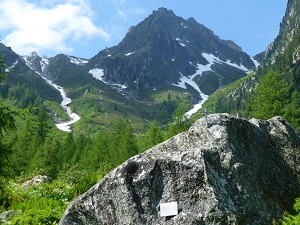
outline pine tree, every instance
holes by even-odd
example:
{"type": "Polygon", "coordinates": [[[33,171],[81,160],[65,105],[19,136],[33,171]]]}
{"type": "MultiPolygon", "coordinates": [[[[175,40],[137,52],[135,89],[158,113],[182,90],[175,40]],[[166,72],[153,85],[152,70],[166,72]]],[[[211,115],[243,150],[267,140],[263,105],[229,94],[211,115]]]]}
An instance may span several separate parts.
{"type": "MultiPolygon", "coordinates": [[[[1,100],[0,98],[0,160],[0,184],[1,186],[1,181],[3,176],[7,175],[6,170],[7,164],[8,166],[8,159],[10,152],[5,145],[1,141],[5,131],[15,130],[15,122],[12,111],[9,107],[5,106],[1,100]]],[[[0,61],[0,84],[5,77],[6,77],[5,72],[5,70],[6,66],[1,56],[0,61]]]]}
{"type": "Polygon", "coordinates": [[[153,121],[150,125],[150,127],[146,133],[145,145],[145,149],[147,149],[157,144],[162,142],[163,140],[163,134],[159,126],[157,121],[153,121]]]}
{"type": "Polygon", "coordinates": [[[60,147],[59,141],[51,138],[46,138],[43,147],[43,156],[41,168],[45,170],[50,177],[55,178],[56,178],[57,175],[60,167],[61,167],[61,159],[57,156],[59,155],[58,153],[61,146],[60,147]]]}
{"type": "Polygon", "coordinates": [[[189,118],[185,115],[186,111],[186,102],[181,102],[178,106],[173,115],[172,116],[173,120],[172,121],[169,125],[167,132],[167,138],[169,138],[181,132],[185,131],[189,128],[190,124],[190,122],[189,118]]]}
{"type": "Polygon", "coordinates": [[[17,175],[19,175],[26,170],[27,167],[35,152],[35,148],[32,148],[32,140],[33,136],[31,130],[32,123],[31,122],[31,118],[29,118],[25,120],[24,124],[21,128],[17,130],[16,135],[17,136],[13,146],[12,145],[12,150],[13,154],[12,155],[12,160],[15,166],[14,165],[14,170],[17,175]]]}
{"type": "Polygon", "coordinates": [[[252,110],[251,115],[256,118],[263,119],[268,119],[274,116],[279,116],[277,115],[283,116],[285,112],[287,104],[289,103],[290,87],[289,83],[284,80],[278,73],[273,71],[269,71],[262,79],[260,83],[255,92],[255,95],[251,107],[252,110]]]}
{"type": "Polygon", "coordinates": [[[111,127],[108,132],[109,142],[109,149],[114,165],[116,166],[126,160],[130,157],[138,153],[137,142],[134,133],[133,127],[120,118],[111,126],[111,127]]]}

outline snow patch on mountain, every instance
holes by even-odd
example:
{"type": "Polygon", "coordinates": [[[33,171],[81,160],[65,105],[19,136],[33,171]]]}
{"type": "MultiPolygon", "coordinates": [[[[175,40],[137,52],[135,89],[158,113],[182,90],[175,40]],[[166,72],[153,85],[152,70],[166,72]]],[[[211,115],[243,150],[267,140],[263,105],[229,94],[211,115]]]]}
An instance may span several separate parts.
{"type": "Polygon", "coordinates": [[[103,75],[104,77],[104,72],[103,70],[98,68],[95,68],[91,70],[90,69],[89,73],[92,74],[93,77],[105,83],[108,83],[103,80],[104,79],[103,75]]]}
{"type": "Polygon", "coordinates": [[[209,96],[208,95],[204,95],[204,98],[198,102],[198,103],[194,105],[192,109],[185,113],[185,115],[189,118],[199,110],[203,107],[202,106],[206,100],[207,100],[209,96]]]}
{"type": "Polygon", "coordinates": [[[124,55],[127,56],[134,54],[136,52],[130,52],[126,54],[124,55]]]}
{"type": "Polygon", "coordinates": [[[196,71],[196,73],[190,76],[185,76],[180,73],[181,74],[180,81],[178,84],[173,84],[173,85],[186,89],[186,85],[184,84],[188,84],[190,85],[196,90],[200,93],[202,93],[199,88],[198,85],[192,80],[197,76],[201,76],[203,72],[209,71],[213,71],[211,67],[214,63],[225,64],[238,68],[246,72],[246,73],[250,73],[251,71],[246,68],[245,66],[232,63],[228,60],[227,61],[223,61],[216,56],[212,54],[204,53],[202,53],[202,55],[208,62],[208,64],[204,65],[198,63],[196,67],[192,62],[189,63],[197,68],[196,71]]]}
{"type": "Polygon", "coordinates": [[[87,63],[88,61],[88,60],[80,58],[75,57],[67,56],[70,60],[71,63],[78,65],[82,65],[87,63]]]}
{"type": "Polygon", "coordinates": [[[252,58],[253,63],[254,63],[256,68],[260,66],[260,63],[256,60],[252,58]]]}
{"type": "Polygon", "coordinates": [[[62,108],[65,110],[70,118],[67,122],[59,123],[55,124],[57,128],[63,131],[68,132],[72,132],[71,125],[80,120],[80,116],[77,114],[72,112],[69,106],[68,106],[72,101],[71,99],[67,97],[63,87],[57,85],[50,80],[44,77],[42,77],[47,83],[59,91],[63,99],[61,103],[62,108]]]}
{"type": "Polygon", "coordinates": [[[10,70],[14,68],[18,63],[18,60],[16,60],[11,67],[5,68],[5,72],[7,73],[11,71],[10,70]]]}
{"type": "MultiPolygon", "coordinates": [[[[203,72],[208,71],[212,71],[211,67],[216,60],[218,58],[211,54],[203,53],[202,55],[208,62],[208,64],[207,65],[197,64],[197,68],[196,73],[190,76],[185,76],[180,73],[181,74],[180,81],[178,84],[173,84],[173,85],[186,89],[186,84],[188,84],[194,88],[200,95],[202,98],[205,97],[203,93],[201,91],[198,86],[193,80],[196,76],[200,75],[201,76],[203,72]]],[[[190,62],[191,65],[196,66],[194,65],[190,62]]]]}
{"type": "MultiPolygon", "coordinates": [[[[174,39],[181,45],[181,46],[186,47],[186,43],[185,45],[182,40],[179,38],[174,39]]],[[[188,42],[190,41],[186,41],[184,42],[188,42]]]]}
{"type": "Polygon", "coordinates": [[[66,111],[70,118],[69,121],[62,123],[60,123],[56,124],[56,127],[61,130],[66,132],[70,132],[72,131],[71,126],[73,124],[79,120],[80,118],[81,117],[77,114],[73,113],[68,105],[71,103],[71,99],[67,97],[65,92],[63,88],[62,87],[55,84],[53,82],[46,79],[48,83],[59,91],[60,91],[63,100],[61,103],[61,105],[65,111],[66,111]]]}
{"type": "Polygon", "coordinates": [[[232,63],[228,60],[225,62],[220,60],[221,63],[225,63],[229,65],[237,68],[242,70],[248,74],[252,72],[252,71],[248,69],[244,66],[242,65],[238,65],[234,63],[232,63]]]}
{"type": "Polygon", "coordinates": [[[43,57],[40,62],[42,72],[44,72],[45,68],[45,67],[49,65],[49,59],[44,57],[43,57]]]}
{"type": "Polygon", "coordinates": [[[98,68],[94,68],[94,69],[89,70],[89,73],[93,75],[92,76],[98,80],[99,80],[108,85],[109,85],[118,90],[121,88],[121,89],[125,89],[128,87],[125,85],[115,83],[107,82],[104,80],[104,73],[103,69],[98,68]]]}
{"type": "Polygon", "coordinates": [[[180,78],[180,82],[176,83],[178,84],[172,84],[181,88],[186,89],[186,84],[187,84],[194,88],[199,94],[202,100],[197,104],[196,105],[195,104],[193,109],[189,111],[186,115],[189,117],[194,113],[201,109],[203,103],[207,100],[208,96],[203,93],[200,89],[198,85],[194,82],[194,78],[197,76],[201,76],[203,72],[209,71],[213,71],[211,67],[214,63],[225,64],[235,67],[244,71],[248,73],[252,72],[245,67],[245,66],[232,63],[228,60],[227,61],[223,61],[215,55],[206,53],[202,53],[202,55],[208,62],[208,64],[204,65],[198,63],[196,67],[195,65],[191,62],[189,63],[197,68],[195,73],[194,74],[189,76],[185,76],[180,72],[179,72],[181,76],[180,78]]]}

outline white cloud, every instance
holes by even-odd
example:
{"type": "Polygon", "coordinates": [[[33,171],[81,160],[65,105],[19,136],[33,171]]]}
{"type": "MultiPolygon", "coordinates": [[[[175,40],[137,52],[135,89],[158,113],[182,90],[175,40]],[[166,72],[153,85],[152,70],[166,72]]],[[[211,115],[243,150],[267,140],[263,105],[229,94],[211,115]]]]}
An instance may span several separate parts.
{"type": "Polygon", "coordinates": [[[100,27],[95,25],[92,20],[93,12],[87,3],[87,0],[55,0],[51,1],[47,0],[42,0],[37,3],[29,3],[28,0],[0,0],[0,13],[1,17],[0,24],[0,30],[10,30],[9,34],[3,39],[3,43],[11,47],[20,54],[27,54],[32,51],[40,51],[49,50],[59,52],[66,51],[70,52],[73,50],[69,42],[75,42],[87,38],[100,37],[106,40],[110,39],[110,35],[100,27]]]}
{"type": "Polygon", "coordinates": [[[125,21],[126,21],[132,16],[138,15],[142,15],[146,14],[146,10],[143,8],[133,8],[125,9],[121,10],[119,7],[117,10],[116,8],[117,14],[117,16],[125,21]]]}
{"type": "Polygon", "coordinates": [[[120,9],[117,9],[117,13],[118,17],[119,17],[124,20],[126,21],[128,19],[129,15],[125,12],[120,9]]]}

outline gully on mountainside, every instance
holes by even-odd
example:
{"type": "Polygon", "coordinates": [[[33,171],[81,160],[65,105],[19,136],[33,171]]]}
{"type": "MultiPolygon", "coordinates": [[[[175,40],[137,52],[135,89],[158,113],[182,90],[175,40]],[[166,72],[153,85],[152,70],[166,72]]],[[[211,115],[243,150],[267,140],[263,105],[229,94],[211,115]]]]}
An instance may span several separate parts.
{"type": "Polygon", "coordinates": [[[63,100],[61,103],[61,105],[63,108],[67,113],[70,118],[70,120],[66,122],[56,124],[56,127],[61,130],[63,131],[70,132],[72,131],[70,126],[76,122],[80,119],[80,116],[72,112],[69,106],[67,106],[71,103],[71,99],[67,97],[63,87],[59,86],[55,84],[51,81],[43,77],[43,79],[45,79],[48,84],[49,84],[59,91],[61,95],[63,100]]]}

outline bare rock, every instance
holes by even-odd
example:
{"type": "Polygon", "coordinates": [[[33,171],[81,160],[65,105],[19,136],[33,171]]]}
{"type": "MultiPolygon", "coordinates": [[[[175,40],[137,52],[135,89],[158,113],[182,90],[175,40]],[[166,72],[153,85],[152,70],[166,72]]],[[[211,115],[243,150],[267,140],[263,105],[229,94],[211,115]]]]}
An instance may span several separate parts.
{"type": "Polygon", "coordinates": [[[69,206],[60,221],[61,225],[137,224],[198,224],[271,224],[273,219],[280,219],[286,210],[292,206],[296,197],[300,197],[300,161],[299,157],[300,145],[300,138],[298,133],[279,116],[266,121],[262,121],[253,119],[249,121],[231,116],[227,114],[214,114],[208,116],[208,127],[203,119],[198,120],[188,131],[180,134],[150,149],[144,153],[133,157],[107,175],[87,192],[74,200],[69,206]],[[159,207],[160,203],[174,202],[178,202],[178,215],[171,217],[160,217],[159,207]]]}
{"type": "Polygon", "coordinates": [[[53,180],[50,177],[42,175],[38,175],[36,176],[30,180],[27,181],[23,183],[22,187],[24,188],[22,189],[27,189],[33,186],[36,186],[42,183],[49,183],[53,180]]]}
{"type": "Polygon", "coordinates": [[[0,224],[9,224],[9,221],[13,219],[13,218],[19,214],[20,214],[20,211],[11,210],[4,212],[0,213],[0,224]]]}

